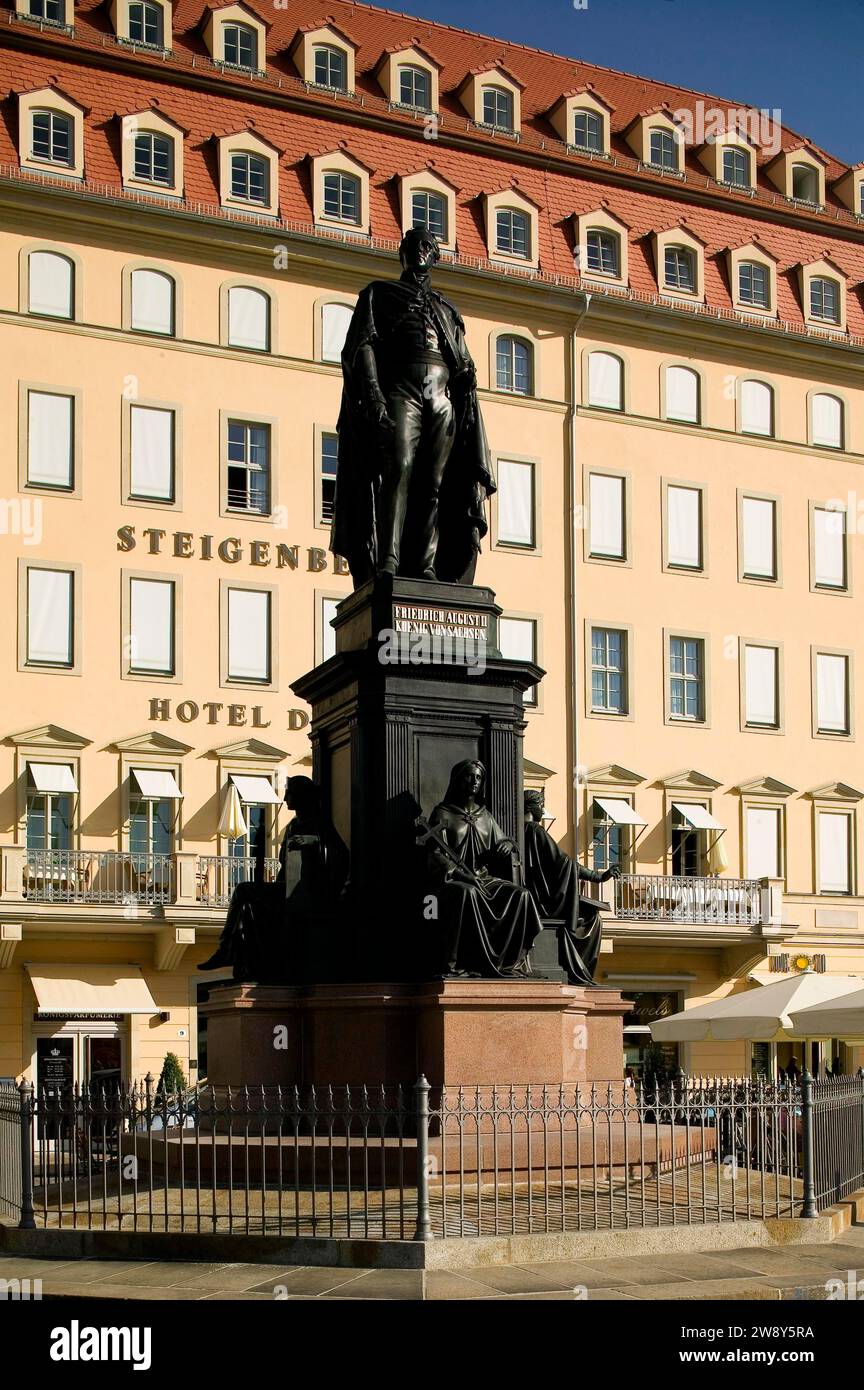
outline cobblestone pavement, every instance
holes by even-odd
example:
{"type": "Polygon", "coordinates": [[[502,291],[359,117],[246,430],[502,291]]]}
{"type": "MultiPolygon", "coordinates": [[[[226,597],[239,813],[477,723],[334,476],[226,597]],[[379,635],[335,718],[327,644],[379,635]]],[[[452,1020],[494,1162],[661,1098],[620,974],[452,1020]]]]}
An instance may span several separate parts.
{"type": "Polygon", "coordinates": [[[40,1279],[43,1299],[92,1297],[125,1300],[401,1300],[702,1300],[826,1300],[829,1295],[828,1281],[864,1278],[864,1225],[851,1227],[837,1242],[685,1254],[675,1253],[549,1263],[479,1267],[450,1271],[413,1271],[184,1262],[26,1259],[12,1256],[0,1257],[0,1280],[40,1279]]]}

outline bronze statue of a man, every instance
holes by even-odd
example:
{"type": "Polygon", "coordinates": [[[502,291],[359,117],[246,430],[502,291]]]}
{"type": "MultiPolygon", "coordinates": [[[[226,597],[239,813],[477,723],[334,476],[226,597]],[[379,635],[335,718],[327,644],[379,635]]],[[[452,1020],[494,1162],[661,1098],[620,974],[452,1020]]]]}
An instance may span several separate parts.
{"type": "Polygon", "coordinates": [[[361,292],[348,330],[342,356],[344,388],[338,427],[339,445],[331,550],[347,560],[356,587],[380,573],[471,584],[481,539],[487,530],[485,501],[495,489],[489,452],[477,401],[475,368],[465,343],[463,321],[454,306],[430,285],[430,271],[441,255],[436,237],[427,227],[409,229],[399,246],[403,273],[399,281],[373,281],[361,292]]]}

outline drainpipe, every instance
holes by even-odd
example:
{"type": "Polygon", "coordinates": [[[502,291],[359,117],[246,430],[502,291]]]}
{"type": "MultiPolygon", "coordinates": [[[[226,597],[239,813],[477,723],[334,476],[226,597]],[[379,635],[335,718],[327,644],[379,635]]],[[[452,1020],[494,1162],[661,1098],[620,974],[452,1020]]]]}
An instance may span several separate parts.
{"type": "Polygon", "coordinates": [[[570,664],[568,676],[572,761],[570,772],[570,818],[572,829],[572,853],[574,858],[578,857],[576,834],[579,809],[579,790],[577,772],[579,761],[579,738],[578,734],[581,705],[579,683],[579,659],[580,647],[577,610],[578,537],[576,521],[577,475],[577,443],[576,439],[578,364],[578,334],[583,321],[588,313],[592,296],[585,291],[583,306],[574,323],[569,344],[569,401],[567,434],[569,478],[569,618],[570,664]]]}

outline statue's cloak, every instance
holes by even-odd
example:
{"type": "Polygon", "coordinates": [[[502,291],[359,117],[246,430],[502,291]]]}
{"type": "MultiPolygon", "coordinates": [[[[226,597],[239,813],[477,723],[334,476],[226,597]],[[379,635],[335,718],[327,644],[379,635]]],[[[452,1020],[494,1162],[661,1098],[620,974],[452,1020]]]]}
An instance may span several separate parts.
{"type": "MultiPolygon", "coordinates": [[[[386,353],[386,339],[379,335],[375,311],[384,327],[404,296],[405,309],[417,291],[399,281],[374,281],[361,292],[348,330],[342,354],[343,392],[337,429],[339,437],[337,475],[330,549],[348,562],[356,588],[377,571],[376,503],[383,462],[378,430],[370,424],[365,411],[366,379],[357,353],[366,344],[378,353],[386,353]]],[[[436,290],[428,291],[428,305],[437,328],[442,353],[449,372],[448,390],[454,407],[456,433],[439,497],[439,539],[435,569],[439,581],[472,584],[481,541],[488,531],[486,500],[496,489],[489,450],[478,402],[471,358],[465,343],[464,324],[456,308],[436,290]]]]}

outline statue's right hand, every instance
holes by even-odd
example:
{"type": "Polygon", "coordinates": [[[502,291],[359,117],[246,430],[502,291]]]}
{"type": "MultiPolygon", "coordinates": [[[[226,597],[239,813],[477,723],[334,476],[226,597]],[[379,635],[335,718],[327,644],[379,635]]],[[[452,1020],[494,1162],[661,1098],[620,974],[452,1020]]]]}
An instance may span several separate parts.
{"type": "Polygon", "coordinates": [[[386,400],[381,390],[370,392],[366,399],[365,408],[367,419],[372,426],[380,430],[390,433],[395,429],[395,425],[388,413],[386,400]]]}

